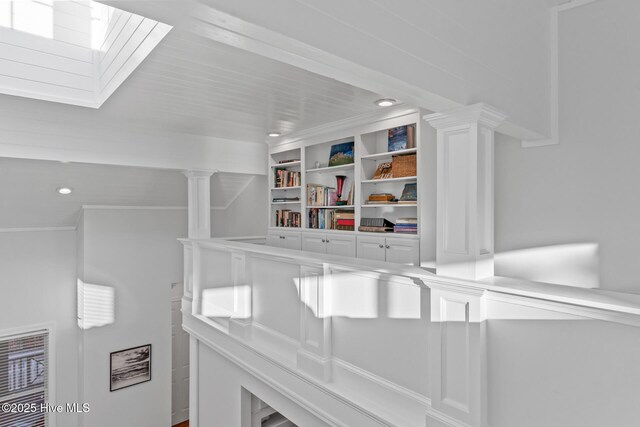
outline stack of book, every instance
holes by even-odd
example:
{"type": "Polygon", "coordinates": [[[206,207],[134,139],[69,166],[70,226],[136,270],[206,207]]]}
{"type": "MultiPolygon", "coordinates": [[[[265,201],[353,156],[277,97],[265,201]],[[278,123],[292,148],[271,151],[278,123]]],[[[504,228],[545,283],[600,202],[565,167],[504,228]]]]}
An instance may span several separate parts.
{"type": "Polygon", "coordinates": [[[355,215],[354,211],[344,210],[336,210],[334,215],[335,221],[335,229],[342,230],[353,231],[355,227],[355,215]]]}
{"type": "Polygon", "coordinates": [[[301,160],[299,159],[284,159],[286,160],[281,160],[277,163],[280,164],[285,164],[294,162],[298,162],[301,160]]]}
{"type": "Polygon", "coordinates": [[[335,189],[333,188],[316,184],[307,184],[307,206],[335,206],[337,199],[337,194],[335,189]]]}
{"type": "Polygon", "coordinates": [[[394,229],[394,224],[391,222],[383,218],[361,218],[361,223],[358,230],[362,232],[392,232],[394,229]]]}
{"type": "Polygon", "coordinates": [[[417,218],[398,218],[393,228],[394,233],[398,233],[417,234],[417,218]]]}
{"type": "Polygon", "coordinates": [[[393,194],[387,193],[374,193],[369,196],[365,204],[393,204],[397,203],[397,202],[393,194]]]}
{"type": "Polygon", "coordinates": [[[286,169],[275,169],[275,182],[274,184],[276,188],[289,187],[293,187],[300,186],[301,180],[301,172],[297,171],[290,171],[286,169]]]}
{"type": "Polygon", "coordinates": [[[301,216],[300,212],[296,212],[286,209],[282,210],[276,210],[276,227],[292,227],[297,228],[301,227],[301,216]]]}
{"type": "Polygon", "coordinates": [[[300,200],[300,198],[298,197],[275,197],[271,200],[275,203],[280,202],[296,202],[300,200]]]}

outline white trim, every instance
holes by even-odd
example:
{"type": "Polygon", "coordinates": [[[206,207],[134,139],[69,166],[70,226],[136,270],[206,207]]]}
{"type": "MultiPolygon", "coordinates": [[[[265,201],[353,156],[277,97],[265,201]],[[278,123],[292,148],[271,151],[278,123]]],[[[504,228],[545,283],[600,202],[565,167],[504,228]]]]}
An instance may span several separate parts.
{"type": "Polygon", "coordinates": [[[590,4],[599,0],[569,0],[569,2],[555,6],[550,8],[550,51],[549,55],[550,65],[550,138],[538,140],[522,140],[521,144],[522,148],[532,148],[559,144],[560,133],[559,126],[559,63],[560,59],[559,44],[559,14],[565,11],[590,4]]]}
{"type": "Polygon", "coordinates": [[[343,426],[336,419],[302,396],[290,390],[261,371],[256,369],[240,357],[228,350],[222,345],[202,335],[189,325],[190,321],[200,323],[199,327],[206,328],[207,331],[213,331],[223,339],[227,339],[273,366],[309,385],[314,387],[323,393],[369,418],[378,425],[389,426],[388,422],[335,392],[326,388],[289,367],[276,362],[264,354],[234,337],[230,336],[214,322],[200,316],[185,314],[183,321],[183,329],[199,342],[201,342],[227,359],[271,387],[321,420],[332,426],[343,426]]]}
{"type": "Polygon", "coordinates": [[[75,231],[77,228],[77,226],[61,226],[59,227],[35,227],[13,228],[0,228],[0,233],[13,232],[37,232],[60,231],[75,231]]]}
{"type": "Polygon", "coordinates": [[[333,363],[339,367],[379,386],[403,397],[414,401],[429,408],[431,405],[431,399],[428,397],[383,378],[337,357],[332,357],[333,363]]]}
{"type": "MultiPolygon", "coordinates": [[[[564,5],[550,8],[550,37],[549,56],[550,88],[550,138],[537,140],[522,140],[521,145],[522,148],[532,148],[559,144],[559,12],[564,5]]],[[[596,0],[584,0],[590,2],[596,0]]]]}
{"type": "Polygon", "coordinates": [[[289,150],[289,145],[315,137],[321,137],[326,138],[326,134],[341,131],[372,124],[373,123],[405,116],[419,112],[418,108],[413,108],[402,104],[387,108],[382,111],[371,111],[347,118],[323,124],[286,135],[274,140],[270,139],[268,143],[272,149],[270,153],[275,153],[289,150]],[[280,148],[285,146],[288,148],[280,148]]]}
{"type": "Polygon", "coordinates": [[[239,191],[237,191],[233,198],[223,207],[213,207],[210,209],[215,210],[225,210],[229,208],[232,204],[247,188],[254,180],[256,176],[257,175],[251,175],[250,179],[245,183],[239,191]]]}
{"type": "MultiPolygon", "coordinates": [[[[426,416],[437,421],[441,424],[443,424],[448,427],[471,427],[470,425],[454,418],[442,412],[437,410],[430,406],[427,410],[426,416]]],[[[429,422],[427,421],[426,425],[430,426],[429,422]]]]}
{"type": "Polygon", "coordinates": [[[608,310],[601,308],[595,308],[582,306],[575,303],[566,303],[533,298],[522,296],[512,295],[489,291],[485,295],[486,300],[500,302],[527,307],[545,310],[565,314],[581,317],[585,320],[599,320],[621,324],[638,327],[640,327],[640,317],[637,315],[616,311],[608,310]]]}
{"type": "Polygon", "coordinates": [[[187,206],[137,206],[115,205],[82,205],[81,209],[88,210],[187,210],[187,206]]]}
{"type": "Polygon", "coordinates": [[[584,6],[588,4],[592,3],[599,0],[570,0],[566,3],[562,4],[555,7],[558,11],[558,12],[562,12],[571,9],[578,7],[584,6]]]}
{"type": "MultiPolygon", "coordinates": [[[[83,205],[81,209],[94,210],[186,210],[189,208],[186,206],[138,206],[116,205],[83,205]]],[[[225,210],[229,208],[229,204],[225,206],[213,206],[209,208],[212,210],[225,210]]]]}

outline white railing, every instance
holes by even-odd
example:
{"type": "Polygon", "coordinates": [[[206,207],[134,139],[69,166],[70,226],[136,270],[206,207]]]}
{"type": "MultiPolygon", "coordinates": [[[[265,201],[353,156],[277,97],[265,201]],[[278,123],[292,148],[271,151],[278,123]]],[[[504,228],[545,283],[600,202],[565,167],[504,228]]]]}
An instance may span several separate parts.
{"type": "Polygon", "coordinates": [[[191,335],[305,407],[304,394],[321,391],[327,399],[307,403],[313,414],[330,425],[467,426],[511,427],[632,425],[640,416],[634,384],[640,383],[640,364],[632,362],[640,353],[637,328],[640,324],[640,296],[507,279],[497,277],[476,282],[441,277],[415,267],[330,256],[233,241],[213,240],[185,240],[185,271],[184,326],[191,335]],[[254,355],[270,361],[268,366],[254,360],[254,355]]]}

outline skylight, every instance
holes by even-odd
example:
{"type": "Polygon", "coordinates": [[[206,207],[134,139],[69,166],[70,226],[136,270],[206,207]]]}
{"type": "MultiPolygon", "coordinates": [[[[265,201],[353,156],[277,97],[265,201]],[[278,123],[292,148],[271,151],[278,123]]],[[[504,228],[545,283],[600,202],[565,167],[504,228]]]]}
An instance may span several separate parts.
{"type": "Polygon", "coordinates": [[[102,50],[110,20],[114,15],[115,8],[92,1],[77,1],[31,0],[0,0],[0,26],[50,39],[55,39],[73,43],[85,47],[90,47],[94,50],[102,50]]]}
{"type": "Polygon", "coordinates": [[[0,0],[0,40],[10,48],[0,51],[0,60],[6,64],[0,74],[0,93],[97,108],[105,101],[136,68],[157,45],[172,27],[154,20],[93,1],[19,0],[0,0]]]}

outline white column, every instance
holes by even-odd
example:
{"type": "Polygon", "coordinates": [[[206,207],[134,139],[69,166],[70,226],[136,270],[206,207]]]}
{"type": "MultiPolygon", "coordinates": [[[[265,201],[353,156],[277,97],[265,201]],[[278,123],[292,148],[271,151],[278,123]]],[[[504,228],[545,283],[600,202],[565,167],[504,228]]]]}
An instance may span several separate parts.
{"type": "Polygon", "coordinates": [[[190,368],[189,389],[189,423],[190,427],[198,427],[199,425],[199,378],[199,341],[194,336],[190,335],[190,350],[189,348],[190,363],[189,370],[190,368]]]}
{"type": "Polygon", "coordinates": [[[237,337],[245,340],[250,337],[252,318],[252,282],[250,261],[245,253],[233,253],[231,256],[231,268],[234,297],[233,313],[229,321],[229,333],[237,337]]]}
{"type": "Polygon", "coordinates": [[[331,368],[332,356],[332,322],[329,305],[329,298],[326,288],[330,273],[330,269],[313,266],[302,265],[300,271],[300,296],[302,304],[300,312],[300,347],[297,353],[297,367],[302,371],[324,382],[331,381],[332,372],[331,368]]]}
{"type": "Polygon", "coordinates": [[[494,137],[495,129],[507,116],[486,104],[476,104],[444,112],[424,116],[425,120],[437,130],[437,245],[436,263],[438,275],[475,280],[494,275],[494,192],[494,137]]]}
{"type": "Polygon", "coordinates": [[[187,171],[183,173],[188,179],[188,237],[191,239],[207,239],[211,238],[211,224],[210,201],[210,179],[213,173],[208,171],[187,171]]]}
{"type": "Polygon", "coordinates": [[[433,282],[426,282],[431,291],[431,318],[429,348],[429,381],[431,392],[431,405],[428,411],[426,427],[441,426],[443,420],[458,420],[455,424],[446,425],[466,425],[476,427],[487,425],[482,421],[486,416],[486,332],[484,291],[461,287],[456,289],[449,284],[443,286],[433,282]]]}

